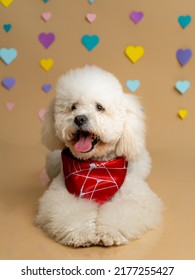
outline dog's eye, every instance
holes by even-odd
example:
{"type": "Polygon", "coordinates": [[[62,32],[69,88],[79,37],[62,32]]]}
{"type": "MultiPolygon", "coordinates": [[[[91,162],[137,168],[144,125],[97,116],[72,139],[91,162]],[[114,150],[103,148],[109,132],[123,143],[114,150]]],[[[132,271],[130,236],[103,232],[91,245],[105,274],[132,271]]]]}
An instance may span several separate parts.
{"type": "Polygon", "coordinates": [[[101,104],[97,103],[96,105],[96,109],[99,111],[105,111],[105,109],[101,104]]]}
{"type": "Polygon", "coordinates": [[[74,104],[72,104],[71,108],[72,112],[74,110],[76,110],[77,106],[75,102],[74,104]]]}

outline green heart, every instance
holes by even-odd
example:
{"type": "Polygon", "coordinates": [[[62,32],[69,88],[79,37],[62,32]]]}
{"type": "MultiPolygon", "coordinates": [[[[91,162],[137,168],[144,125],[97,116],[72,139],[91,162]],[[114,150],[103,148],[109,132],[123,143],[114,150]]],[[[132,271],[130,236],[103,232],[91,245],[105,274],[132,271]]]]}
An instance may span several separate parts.
{"type": "Polygon", "coordinates": [[[11,24],[4,24],[3,27],[6,32],[9,32],[11,30],[12,26],[11,24]]]}
{"type": "Polygon", "coordinates": [[[92,51],[99,43],[100,40],[98,36],[96,35],[92,35],[92,36],[85,34],[81,39],[82,44],[85,46],[88,51],[92,51]]]}
{"type": "Polygon", "coordinates": [[[185,16],[179,16],[178,18],[178,22],[181,26],[181,27],[185,28],[190,24],[191,20],[191,16],[189,15],[185,16]]]}

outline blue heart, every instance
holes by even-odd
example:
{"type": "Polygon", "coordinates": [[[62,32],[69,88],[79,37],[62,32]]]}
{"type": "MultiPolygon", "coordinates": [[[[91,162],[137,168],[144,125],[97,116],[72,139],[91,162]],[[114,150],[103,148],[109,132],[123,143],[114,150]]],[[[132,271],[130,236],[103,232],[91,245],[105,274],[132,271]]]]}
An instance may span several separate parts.
{"type": "Polygon", "coordinates": [[[11,30],[12,26],[11,24],[4,24],[3,27],[6,32],[9,32],[11,30]]]}
{"type": "Polygon", "coordinates": [[[176,89],[181,93],[184,94],[190,87],[190,82],[188,81],[177,81],[175,85],[176,89]]]}
{"type": "Polygon", "coordinates": [[[181,49],[178,49],[176,53],[176,56],[180,64],[183,65],[187,64],[189,60],[190,60],[192,56],[192,52],[191,49],[183,49],[185,50],[181,49]]]}
{"type": "Polygon", "coordinates": [[[133,93],[138,89],[140,85],[140,81],[138,80],[127,80],[126,83],[127,88],[133,92],[133,93]]]}
{"type": "Polygon", "coordinates": [[[191,20],[191,16],[187,15],[188,16],[179,16],[178,18],[178,22],[181,26],[181,27],[185,28],[190,24],[191,20]]]}
{"type": "Polygon", "coordinates": [[[12,48],[8,49],[4,48],[1,48],[0,51],[0,57],[6,64],[10,64],[17,56],[17,54],[18,54],[16,49],[12,48]]]}
{"type": "Polygon", "coordinates": [[[44,84],[42,87],[42,90],[46,92],[47,93],[52,89],[52,85],[48,84],[44,84]]]}
{"type": "Polygon", "coordinates": [[[82,44],[86,47],[88,51],[92,51],[99,43],[100,40],[98,36],[96,35],[84,35],[81,39],[82,44]]]}
{"type": "Polygon", "coordinates": [[[9,77],[10,78],[5,78],[2,80],[2,84],[8,89],[10,89],[14,86],[16,82],[15,78],[9,77]]]}

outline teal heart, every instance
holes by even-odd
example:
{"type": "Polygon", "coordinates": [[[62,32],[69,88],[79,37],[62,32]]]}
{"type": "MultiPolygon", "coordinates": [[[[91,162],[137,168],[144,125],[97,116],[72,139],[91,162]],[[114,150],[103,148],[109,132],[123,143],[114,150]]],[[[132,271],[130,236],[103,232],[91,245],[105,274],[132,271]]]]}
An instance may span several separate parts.
{"type": "Polygon", "coordinates": [[[140,81],[138,80],[128,80],[127,82],[126,80],[126,85],[128,89],[134,93],[139,87],[140,85],[140,81]]]}
{"type": "Polygon", "coordinates": [[[4,24],[3,27],[6,32],[9,32],[11,30],[12,26],[11,24],[4,24]]]}
{"type": "Polygon", "coordinates": [[[48,0],[42,0],[46,3],[48,3],[50,1],[48,0]]]}
{"type": "Polygon", "coordinates": [[[179,16],[178,19],[178,23],[180,24],[182,28],[186,28],[190,23],[192,18],[190,17],[192,16],[188,15],[186,16],[179,16]]]}
{"type": "Polygon", "coordinates": [[[88,51],[91,51],[98,45],[100,40],[98,36],[96,35],[84,35],[81,39],[82,44],[85,46],[88,51]]]}
{"type": "Polygon", "coordinates": [[[4,48],[1,48],[0,51],[0,57],[6,64],[10,64],[17,56],[17,54],[18,54],[16,49],[12,48],[8,49],[4,48]]]}
{"type": "Polygon", "coordinates": [[[184,81],[177,81],[175,85],[176,89],[181,93],[184,94],[190,87],[190,82],[186,80],[184,81]]]}
{"type": "Polygon", "coordinates": [[[96,1],[94,0],[89,0],[89,3],[92,4],[96,1]]]}

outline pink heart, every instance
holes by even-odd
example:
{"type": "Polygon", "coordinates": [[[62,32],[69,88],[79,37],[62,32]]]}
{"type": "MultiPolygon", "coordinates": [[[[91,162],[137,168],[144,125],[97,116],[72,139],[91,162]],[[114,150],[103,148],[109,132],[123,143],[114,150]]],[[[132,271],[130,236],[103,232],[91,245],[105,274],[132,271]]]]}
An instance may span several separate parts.
{"type": "Polygon", "coordinates": [[[52,13],[50,12],[44,12],[46,13],[42,13],[41,16],[46,22],[50,20],[52,16],[52,13]]]}
{"type": "Polygon", "coordinates": [[[96,18],[96,14],[92,13],[87,13],[86,18],[91,24],[96,18]]]}
{"type": "Polygon", "coordinates": [[[50,179],[44,167],[40,172],[39,175],[39,179],[41,183],[41,185],[46,186],[47,186],[50,181],[50,179]]]}
{"type": "Polygon", "coordinates": [[[15,107],[15,104],[12,102],[6,102],[6,106],[8,110],[8,111],[12,111],[15,107]]]}
{"type": "Polygon", "coordinates": [[[47,110],[44,108],[43,108],[39,110],[38,115],[40,120],[43,121],[44,120],[44,116],[45,116],[47,110]]]}

